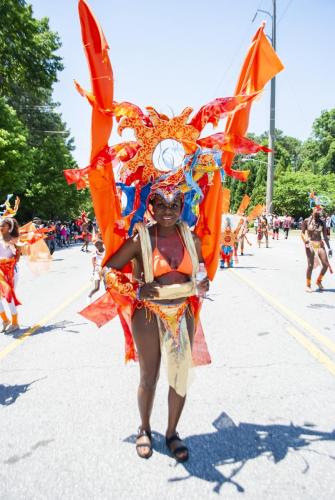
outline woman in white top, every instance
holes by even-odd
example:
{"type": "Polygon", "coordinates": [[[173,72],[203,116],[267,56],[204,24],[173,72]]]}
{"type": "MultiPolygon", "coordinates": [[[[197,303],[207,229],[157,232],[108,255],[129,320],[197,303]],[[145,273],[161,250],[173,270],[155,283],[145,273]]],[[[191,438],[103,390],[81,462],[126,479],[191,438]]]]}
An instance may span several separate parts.
{"type": "Polygon", "coordinates": [[[20,304],[15,293],[15,283],[16,265],[20,256],[20,252],[17,244],[19,237],[19,227],[17,221],[13,218],[3,218],[0,223],[0,316],[3,322],[1,331],[7,334],[15,331],[19,329],[18,321],[17,308],[16,306],[20,304]],[[8,318],[4,308],[3,301],[4,299],[8,302],[11,315],[11,322],[8,318]]]}

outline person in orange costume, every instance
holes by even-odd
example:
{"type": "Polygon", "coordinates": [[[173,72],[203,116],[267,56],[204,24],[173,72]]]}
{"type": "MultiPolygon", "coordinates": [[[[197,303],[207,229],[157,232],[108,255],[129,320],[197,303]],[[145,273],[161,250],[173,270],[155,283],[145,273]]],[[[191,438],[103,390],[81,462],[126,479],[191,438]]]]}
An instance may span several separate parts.
{"type": "Polygon", "coordinates": [[[231,229],[231,223],[229,218],[227,216],[224,229],[221,236],[221,258],[220,267],[222,270],[225,266],[229,267],[233,267],[234,249],[235,244],[236,240],[236,236],[235,232],[231,229]]]}
{"type": "MultiPolygon", "coordinates": [[[[101,29],[89,8],[85,0],[80,0],[79,5],[83,42],[90,68],[92,84],[92,93],[86,92],[78,86],[81,93],[86,96],[92,106],[92,139],[91,164],[81,172],[67,172],[67,179],[73,178],[77,185],[83,182],[82,174],[87,173],[97,219],[106,248],[106,262],[112,263],[121,246],[123,252],[131,238],[125,241],[125,235],[115,229],[122,217],[120,204],[116,190],[112,164],[117,155],[118,160],[132,162],[132,167],[137,166],[145,173],[151,160],[147,155],[142,163],[135,165],[138,157],[146,150],[138,143],[134,149],[129,144],[121,150],[108,147],[108,140],[112,126],[113,116],[127,125],[134,124],[150,133],[156,123],[164,124],[168,118],[147,107],[149,116],[130,103],[117,103],[113,101],[113,75],[107,52],[108,46],[101,29]]],[[[209,279],[213,279],[217,268],[220,252],[221,210],[222,191],[220,166],[216,165],[215,170],[204,173],[205,183],[202,187],[203,197],[199,209],[199,216],[195,229],[201,243],[201,253],[205,263],[209,279]]],[[[131,272],[128,265],[123,273],[117,269],[106,275],[108,294],[99,301],[100,313],[96,313],[96,320],[101,325],[107,316],[111,319],[118,313],[125,331],[127,349],[126,354],[127,359],[134,359],[135,351],[132,342],[132,328],[129,323],[134,297],[139,288],[127,280],[127,273],[131,272]]],[[[184,128],[191,132],[192,137],[177,136],[187,150],[187,154],[193,154],[203,145],[202,140],[196,141],[207,122],[215,124],[224,116],[221,105],[228,102],[238,105],[244,105],[255,98],[258,91],[262,89],[267,80],[262,71],[262,78],[255,86],[255,92],[250,92],[246,84],[240,94],[226,100],[220,99],[206,106],[188,123],[185,123],[191,111],[187,107],[178,119],[183,120],[184,128]]],[[[262,60],[262,51],[257,58],[253,56],[248,69],[244,71],[247,81],[251,72],[254,79],[260,71],[261,61],[267,66],[271,66],[273,54],[268,50],[262,60]],[[257,70],[253,66],[253,60],[257,61],[257,70]]],[[[223,142],[221,135],[216,144],[208,147],[219,147],[222,151],[235,149],[231,146],[238,143],[242,149],[238,152],[245,153],[245,141],[235,140],[235,130],[230,130],[231,134],[223,142]]],[[[134,180],[141,182],[140,171],[132,171],[134,180]]],[[[277,72],[277,68],[267,73],[269,78],[277,72]]],[[[175,443],[171,443],[171,452],[176,453],[175,443]]],[[[221,167],[225,170],[230,167],[224,161],[221,167]]],[[[256,52],[264,42],[256,44],[256,52]]],[[[87,313],[93,314],[92,305],[87,313]]],[[[142,450],[146,454],[150,454],[150,450],[142,450]]],[[[163,315],[168,316],[160,306],[163,315]]]]}
{"type": "Polygon", "coordinates": [[[15,331],[19,329],[17,307],[20,303],[17,298],[15,292],[15,281],[16,265],[20,257],[20,251],[17,245],[19,238],[19,227],[15,218],[5,218],[1,220],[0,227],[0,315],[2,319],[2,329],[1,331],[7,334],[15,331]],[[7,302],[12,316],[12,321],[9,320],[6,314],[2,301],[4,298],[7,302]]]}
{"type": "Polygon", "coordinates": [[[182,462],[188,459],[189,451],[177,433],[177,427],[185,402],[187,389],[190,379],[189,371],[192,365],[192,348],[195,331],[194,309],[192,300],[196,293],[205,293],[209,287],[208,277],[204,279],[195,287],[196,271],[203,259],[201,252],[201,241],[196,235],[191,233],[187,225],[180,222],[183,198],[178,188],[171,187],[167,190],[156,189],[149,198],[149,203],[155,223],[148,228],[142,224],[135,235],[127,240],[121,247],[108,261],[105,270],[106,287],[118,288],[121,284],[116,278],[125,265],[131,261],[135,261],[136,274],[139,285],[133,284],[137,298],[134,307],[131,324],[140,364],[140,382],[138,390],[138,403],[141,421],[136,440],[136,451],[141,458],[149,458],[152,454],[152,440],[150,420],[162,355],[166,360],[169,384],[168,407],[168,423],[166,431],[166,445],[178,462],[182,462]],[[146,266],[152,267],[152,281],[144,282],[144,277],[147,273],[146,266]],[[146,256],[149,251],[150,255],[146,263],[146,256]]]}

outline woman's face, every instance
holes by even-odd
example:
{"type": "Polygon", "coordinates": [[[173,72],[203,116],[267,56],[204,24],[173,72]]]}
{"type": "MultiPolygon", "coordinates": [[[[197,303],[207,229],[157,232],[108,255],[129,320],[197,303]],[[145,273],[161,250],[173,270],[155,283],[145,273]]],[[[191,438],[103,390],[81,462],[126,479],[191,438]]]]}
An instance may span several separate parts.
{"type": "Polygon", "coordinates": [[[0,229],[2,236],[8,236],[10,231],[9,223],[8,225],[7,222],[1,222],[0,225],[0,229]]]}
{"type": "Polygon", "coordinates": [[[319,221],[322,215],[322,211],[319,209],[315,209],[313,212],[313,216],[315,220],[319,221]]]}
{"type": "Polygon", "coordinates": [[[152,203],[153,209],[153,214],[156,221],[159,225],[166,227],[170,227],[175,225],[179,219],[182,208],[182,201],[180,197],[176,197],[175,200],[170,203],[160,196],[156,196],[152,203]]]}

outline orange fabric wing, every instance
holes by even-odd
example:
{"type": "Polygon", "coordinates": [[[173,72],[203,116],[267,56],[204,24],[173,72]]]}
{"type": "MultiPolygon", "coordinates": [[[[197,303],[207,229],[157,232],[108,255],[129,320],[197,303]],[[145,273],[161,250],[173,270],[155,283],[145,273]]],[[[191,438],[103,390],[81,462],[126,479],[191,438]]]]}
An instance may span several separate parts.
{"type": "Polygon", "coordinates": [[[230,189],[226,188],[223,188],[222,191],[222,213],[224,214],[229,212],[230,206],[231,193],[230,189]]]}

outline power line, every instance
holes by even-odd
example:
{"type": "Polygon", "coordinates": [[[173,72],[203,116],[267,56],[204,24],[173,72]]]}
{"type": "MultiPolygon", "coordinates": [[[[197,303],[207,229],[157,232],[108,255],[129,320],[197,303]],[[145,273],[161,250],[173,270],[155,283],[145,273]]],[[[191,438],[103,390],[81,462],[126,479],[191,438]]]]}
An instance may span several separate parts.
{"type": "MultiPolygon", "coordinates": [[[[234,63],[236,58],[245,42],[245,40],[247,37],[250,27],[250,22],[249,22],[246,27],[242,35],[241,40],[233,54],[227,68],[223,70],[222,74],[218,83],[214,90],[213,95],[216,95],[217,92],[221,86],[226,75],[229,75],[231,69],[234,63]]],[[[264,0],[260,0],[256,12],[261,6],[264,0]]],[[[252,19],[251,24],[253,21],[252,19]]]]}
{"type": "Polygon", "coordinates": [[[289,1],[280,17],[277,23],[277,26],[284,17],[290,7],[293,2],[293,0],[289,0],[289,1]]]}

